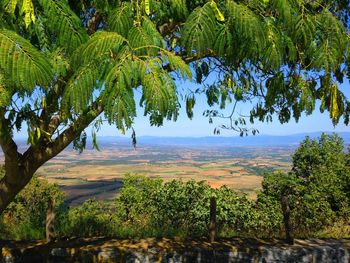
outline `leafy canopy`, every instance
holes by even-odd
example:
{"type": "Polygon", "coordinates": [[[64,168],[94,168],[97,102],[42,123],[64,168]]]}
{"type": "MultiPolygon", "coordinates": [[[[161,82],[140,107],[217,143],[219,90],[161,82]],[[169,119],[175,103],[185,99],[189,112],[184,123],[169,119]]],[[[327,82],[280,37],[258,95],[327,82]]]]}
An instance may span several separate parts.
{"type": "Polygon", "coordinates": [[[97,118],[103,112],[106,120],[123,132],[132,127],[138,104],[142,106],[152,125],[162,125],[164,119],[174,120],[178,117],[180,92],[176,87],[175,79],[180,77],[204,83],[203,87],[195,91],[185,91],[187,116],[192,118],[196,92],[206,94],[209,106],[217,105],[222,109],[228,104],[234,105],[231,116],[225,116],[215,109],[209,110],[204,114],[211,120],[215,117],[228,117],[230,124],[219,127],[237,130],[242,134],[247,133],[245,118],[234,115],[237,102],[253,102],[249,120],[271,121],[275,113],[281,123],[288,122],[292,117],[298,120],[302,113],[310,114],[314,111],[317,99],[321,101],[321,111],[327,110],[335,126],[342,116],[345,123],[349,122],[350,103],[338,87],[349,71],[347,20],[349,9],[348,1],[329,1],[269,0],[265,1],[201,0],[193,1],[177,0],[171,1],[139,0],[135,1],[97,0],[70,1],[65,0],[3,0],[0,5],[0,103],[2,118],[7,120],[0,125],[1,137],[10,137],[15,129],[19,130],[24,121],[28,124],[28,142],[34,147],[60,141],[66,144],[77,138],[75,146],[83,149],[86,136],[84,129],[94,121],[96,131],[103,120],[97,118]],[[65,140],[59,137],[69,127],[74,127],[74,132],[65,140]],[[216,79],[209,84],[206,80],[209,75],[216,79]],[[141,92],[141,99],[137,103],[135,93],[141,92]]]}

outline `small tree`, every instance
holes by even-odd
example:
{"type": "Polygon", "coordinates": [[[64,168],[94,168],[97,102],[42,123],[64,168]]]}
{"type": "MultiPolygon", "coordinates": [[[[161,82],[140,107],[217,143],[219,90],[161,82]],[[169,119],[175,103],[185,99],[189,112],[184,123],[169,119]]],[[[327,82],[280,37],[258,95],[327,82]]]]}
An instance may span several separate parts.
{"type": "Polygon", "coordinates": [[[350,174],[350,167],[346,160],[348,155],[345,152],[343,139],[336,134],[330,135],[323,134],[317,140],[313,140],[307,137],[300,145],[293,156],[293,166],[292,170],[296,175],[299,178],[304,181],[304,185],[311,189],[313,188],[320,193],[328,202],[331,206],[333,211],[339,212],[344,209],[347,210],[349,207],[350,194],[349,190],[350,174]]]}
{"type": "MultiPolygon", "coordinates": [[[[328,135],[322,134],[320,138],[314,140],[307,137],[300,145],[293,155],[293,167],[290,173],[283,173],[279,172],[266,174],[262,184],[263,188],[258,197],[258,203],[261,207],[262,204],[276,206],[283,197],[290,207],[290,220],[291,226],[295,228],[297,234],[304,235],[309,232],[316,231],[331,223],[338,217],[347,216],[349,212],[349,187],[350,171],[346,159],[347,155],[344,151],[343,139],[336,135],[328,135]]],[[[281,204],[279,204],[280,210],[281,212],[281,204]]]]}
{"type": "Polygon", "coordinates": [[[222,109],[228,104],[232,105],[232,114],[225,116],[213,108],[205,112],[210,121],[215,117],[227,117],[229,123],[218,127],[236,130],[242,135],[247,133],[246,120],[235,113],[237,102],[253,102],[249,120],[271,121],[274,113],[282,124],[294,117],[297,121],[303,112],[312,114],[316,100],[321,100],[321,111],[328,110],[335,125],[343,115],[346,125],[349,120],[350,104],[338,88],[348,70],[348,28],[349,1],[251,0],[234,1],[230,0],[169,1],[125,0],[2,0],[0,4],[0,144],[5,156],[5,175],[0,181],[0,212],[4,210],[15,197],[28,183],[37,169],[72,143],[79,151],[85,147],[86,137],[85,128],[94,124],[93,141],[96,147],[96,131],[102,122],[101,115],[111,124],[121,131],[132,128],[137,102],[134,96],[136,90],[140,91],[142,97],[139,102],[152,125],[161,126],[164,119],[176,120],[179,112],[179,94],[174,79],[192,78],[194,71],[196,81],[202,83],[209,75],[215,80],[197,91],[185,91],[187,115],[192,119],[196,93],[206,93],[208,106],[218,105],[222,109]],[[20,154],[12,135],[22,128],[24,122],[28,127],[28,149],[20,154]]]}

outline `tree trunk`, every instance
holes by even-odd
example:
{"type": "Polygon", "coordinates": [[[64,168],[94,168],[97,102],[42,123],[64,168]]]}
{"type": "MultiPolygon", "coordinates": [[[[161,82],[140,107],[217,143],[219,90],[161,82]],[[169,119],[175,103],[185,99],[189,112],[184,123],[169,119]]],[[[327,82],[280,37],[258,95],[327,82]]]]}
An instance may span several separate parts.
{"type": "MultiPolygon", "coordinates": [[[[3,151],[5,158],[5,176],[0,179],[0,214],[5,210],[8,205],[12,202],[17,194],[29,183],[37,169],[49,160],[57,155],[67,147],[74,139],[78,137],[85,128],[97,117],[103,112],[103,107],[99,101],[90,106],[90,107],[69,126],[52,141],[42,140],[35,146],[30,146],[25,153],[22,154],[17,151],[17,146],[8,132],[10,130],[8,121],[4,117],[4,112],[0,110],[0,145],[3,151]]],[[[59,119],[58,121],[55,115],[50,121],[59,125],[59,119]]]]}
{"type": "Polygon", "coordinates": [[[0,214],[4,211],[9,204],[13,201],[15,197],[28,183],[33,176],[34,172],[28,174],[23,167],[20,167],[16,169],[10,170],[8,170],[6,163],[5,165],[5,175],[0,181],[0,214]]]}

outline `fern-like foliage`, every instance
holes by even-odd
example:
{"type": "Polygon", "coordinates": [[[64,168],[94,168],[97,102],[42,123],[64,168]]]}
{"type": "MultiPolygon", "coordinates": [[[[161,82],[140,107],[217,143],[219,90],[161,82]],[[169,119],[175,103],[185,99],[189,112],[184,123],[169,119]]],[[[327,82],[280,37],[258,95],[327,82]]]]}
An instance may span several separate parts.
{"type": "Polygon", "coordinates": [[[167,61],[169,65],[171,70],[171,71],[178,72],[180,73],[182,78],[187,79],[191,79],[192,77],[192,73],[189,66],[185,63],[181,57],[177,56],[173,53],[164,49],[161,49],[160,52],[162,60],[166,63],[167,61]]]}
{"type": "Polygon", "coordinates": [[[75,111],[80,112],[84,110],[90,103],[93,97],[93,93],[98,86],[98,82],[103,80],[103,75],[108,68],[109,64],[119,60],[122,55],[126,52],[127,42],[125,38],[114,32],[109,32],[101,31],[96,33],[84,44],[77,49],[72,56],[71,64],[76,73],[70,78],[63,96],[63,104],[66,105],[66,108],[70,105],[74,107],[75,111]]]}
{"type": "Polygon", "coordinates": [[[36,85],[44,87],[48,85],[52,79],[52,70],[51,65],[48,59],[34,47],[30,43],[29,41],[23,38],[12,31],[1,29],[0,32],[0,70],[4,71],[6,78],[5,80],[7,85],[17,87],[21,90],[31,92],[36,85]]]}
{"type": "Polygon", "coordinates": [[[57,48],[57,49],[50,53],[50,59],[54,74],[56,79],[58,79],[61,77],[66,76],[67,73],[70,68],[70,63],[68,59],[65,55],[65,53],[63,49],[61,48],[57,48]]]}
{"type": "Polygon", "coordinates": [[[146,69],[141,67],[143,66],[137,62],[129,60],[122,60],[122,62],[115,65],[106,79],[106,89],[103,98],[105,102],[105,114],[109,121],[109,123],[115,123],[118,129],[124,133],[126,128],[130,128],[133,122],[133,119],[136,115],[136,106],[134,98],[133,87],[136,86],[146,69]]]}
{"type": "Polygon", "coordinates": [[[295,61],[296,57],[296,50],[294,45],[290,37],[283,32],[277,28],[273,20],[269,19],[266,26],[267,34],[266,46],[265,50],[262,54],[264,64],[269,65],[271,69],[276,70],[280,69],[283,64],[289,61],[295,61]]]}
{"type": "Polygon", "coordinates": [[[12,15],[14,15],[16,8],[20,9],[19,10],[19,14],[23,16],[25,25],[27,28],[30,24],[35,23],[36,19],[33,2],[32,0],[3,0],[3,3],[1,3],[5,9],[5,11],[12,15]]]}
{"type": "Polygon", "coordinates": [[[170,75],[159,67],[159,62],[157,58],[147,61],[147,73],[142,81],[143,96],[142,101],[145,107],[145,115],[150,113],[150,119],[151,125],[162,125],[164,117],[170,120],[174,116],[176,120],[177,105],[176,86],[174,81],[170,75]]]}
{"type": "Polygon", "coordinates": [[[231,60],[232,62],[235,58],[235,55],[237,51],[238,47],[238,42],[235,40],[234,36],[231,31],[230,28],[229,24],[224,24],[226,25],[221,25],[218,31],[214,46],[214,49],[218,55],[218,56],[227,58],[231,60]]]}
{"type": "Polygon", "coordinates": [[[115,8],[109,13],[108,28],[112,31],[116,32],[127,39],[128,35],[130,28],[132,28],[133,24],[133,14],[132,8],[130,3],[122,3],[122,5],[116,8],[115,8]]]}
{"type": "Polygon", "coordinates": [[[66,107],[73,106],[75,112],[79,113],[83,111],[88,106],[89,106],[100,75],[98,69],[95,65],[91,63],[79,68],[69,81],[66,86],[65,92],[63,96],[62,104],[66,107]]]}
{"type": "Polygon", "coordinates": [[[170,5],[170,10],[169,10],[175,17],[179,18],[183,18],[183,19],[187,18],[189,12],[186,4],[186,0],[168,0],[163,2],[169,2],[166,4],[170,5]]]}
{"type": "Polygon", "coordinates": [[[164,48],[165,46],[165,42],[163,38],[158,31],[153,23],[148,18],[144,17],[142,19],[142,25],[133,27],[129,32],[128,39],[130,45],[133,49],[133,52],[138,55],[154,56],[159,52],[159,47],[164,48]]]}
{"type": "Polygon", "coordinates": [[[58,44],[63,47],[69,52],[73,51],[88,39],[87,33],[85,28],[83,27],[82,22],[78,16],[70,9],[68,5],[65,1],[45,0],[39,0],[40,5],[44,10],[43,14],[49,22],[48,26],[52,35],[54,35],[57,39],[58,44]]]}
{"type": "Polygon", "coordinates": [[[50,44],[50,38],[48,35],[48,33],[45,27],[45,23],[47,23],[47,20],[41,16],[38,16],[38,17],[34,25],[34,28],[36,36],[38,40],[38,45],[41,50],[45,52],[50,50],[52,48],[50,44]]]}
{"type": "Polygon", "coordinates": [[[0,73],[0,107],[7,106],[11,101],[11,93],[9,89],[4,85],[6,85],[4,75],[1,71],[0,73]]]}
{"type": "Polygon", "coordinates": [[[243,42],[245,46],[240,48],[241,56],[246,56],[249,58],[259,57],[263,51],[266,45],[266,26],[263,20],[256,14],[246,5],[237,3],[231,0],[228,0],[227,4],[228,22],[231,27],[232,32],[235,37],[235,40],[240,42],[242,46],[243,42]]]}
{"type": "Polygon", "coordinates": [[[90,63],[95,60],[110,59],[117,59],[119,55],[124,53],[123,47],[125,47],[127,40],[123,37],[117,33],[111,32],[99,31],[92,36],[86,43],[82,45],[76,50],[72,56],[72,63],[73,67],[77,68],[81,65],[84,65],[90,63]]]}
{"type": "Polygon", "coordinates": [[[336,70],[342,62],[342,54],[346,53],[347,44],[346,37],[346,33],[343,27],[339,22],[329,11],[326,11],[317,16],[320,28],[324,34],[318,36],[318,37],[310,48],[310,53],[313,52],[313,57],[312,66],[317,69],[324,70],[329,73],[336,70]]]}
{"type": "Polygon", "coordinates": [[[309,16],[300,15],[295,18],[295,27],[293,31],[293,40],[297,45],[302,47],[303,48],[308,47],[313,41],[315,36],[316,28],[315,19],[310,16],[309,16]]]}
{"type": "Polygon", "coordinates": [[[215,41],[215,37],[217,29],[217,22],[215,14],[209,2],[202,7],[199,7],[190,14],[184,26],[182,33],[182,44],[186,50],[190,54],[195,54],[200,55],[204,54],[213,47],[215,41]]]}
{"type": "Polygon", "coordinates": [[[159,51],[162,53],[160,57],[149,57],[145,60],[143,56],[140,57],[127,55],[118,62],[110,71],[106,79],[106,88],[104,92],[105,105],[106,105],[105,113],[111,123],[116,123],[117,127],[123,131],[127,128],[130,128],[136,113],[136,106],[134,101],[132,89],[142,86],[142,98],[140,103],[144,106],[145,114],[150,116],[150,121],[152,125],[161,125],[164,118],[170,119],[176,118],[179,105],[177,102],[176,87],[174,81],[169,73],[163,69],[164,63],[169,63],[171,67],[183,73],[181,74],[190,76],[190,71],[187,65],[182,62],[172,54],[170,54],[166,51],[159,51]]]}

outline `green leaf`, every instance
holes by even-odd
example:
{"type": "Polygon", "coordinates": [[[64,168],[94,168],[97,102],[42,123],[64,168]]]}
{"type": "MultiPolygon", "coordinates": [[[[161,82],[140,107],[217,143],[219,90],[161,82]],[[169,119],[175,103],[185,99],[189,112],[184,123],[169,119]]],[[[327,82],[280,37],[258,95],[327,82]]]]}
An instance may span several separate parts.
{"type": "Polygon", "coordinates": [[[195,98],[192,94],[192,96],[187,96],[186,101],[186,111],[187,115],[190,120],[193,118],[193,110],[195,103],[195,98]]]}
{"type": "Polygon", "coordinates": [[[223,57],[233,58],[235,57],[234,53],[238,50],[238,46],[234,45],[237,43],[234,39],[234,37],[230,30],[230,28],[227,24],[220,26],[218,33],[216,40],[215,39],[214,49],[218,55],[218,56],[223,57]]]}
{"type": "Polygon", "coordinates": [[[110,12],[108,21],[108,25],[110,30],[118,33],[124,37],[127,38],[130,28],[132,28],[133,24],[133,12],[130,3],[127,3],[123,2],[121,6],[114,9],[110,12]]]}
{"type": "Polygon", "coordinates": [[[182,34],[182,43],[186,49],[188,53],[196,54],[200,55],[206,52],[211,49],[214,44],[215,40],[215,34],[217,30],[217,23],[214,11],[209,2],[202,7],[195,9],[189,16],[184,26],[182,34]]]}
{"type": "Polygon", "coordinates": [[[12,85],[26,91],[31,92],[36,85],[42,86],[43,87],[48,86],[52,79],[52,66],[45,56],[41,53],[25,39],[13,32],[5,29],[0,29],[0,68],[3,69],[6,77],[5,82],[6,85],[12,85]]]}
{"type": "Polygon", "coordinates": [[[11,101],[11,95],[8,89],[6,89],[6,87],[0,83],[0,107],[7,106],[11,101]]]}
{"type": "Polygon", "coordinates": [[[210,5],[213,9],[217,20],[221,22],[224,22],[225,21],[225,17],[224,16],[219,9],[215,1],[213,0],[210,3],[210,5]]]}
{"type": "Polygon", "coordinates": [[[339,120],[340,116],[340,112],[339,108],[340,106],[338,102],[339,98],[339,93],[338,86],[335,84],[333,84],[330,91],[330,104],[329,108],[330,116],[334,124],[337,124],[339,120]]]}
{"type": "Polygon", "coordinates": [[[166,50],[162,50],[161,52],[164,58],[168,60],[171,70],[177,71],[181,73],[182,77],[186,79],[186,78],[191,79],[192,77],[192,73],[190,68],[188,64],[185,63],[181,57],[176,55],[173,53],[166,50]]]}
{"type": "Polygon", "coordinates": [[[68,109],[73,106],[76,112],[81,112],[87,108],[90,103],[93,96],[93,92],[97,86],[97,82],[99,78],[99,69],[95,65],[91,63],[80,67],[67,83],[65,91],[62,98],[62,103],[64,107],[68,109]]]}
{"type": "Polygon", "coordinates": [[[150,15],[150,0],[144,0],[145,11],[146,15],[150,15]]]}
{"type": "Polygon", "coordinates": [[[18,3],[18,0],[9,0],[7,1],[8,2],[4,1],[5,7],[5,9],[8,13],[13,14],[14,14],[16,8],[18,3]]]}
{"type": "Polygon", "coordinates": [[[24,18],[25,26],[28,27],[32,22],[35,23],[35,19],[36,19],[34,12],[34,7],[32,1],[33,0],[22,0],[22,6],[20,12],[20,14],[24,14],[24,18]]]}
{"type": "Polygon", "coordinates": [[[44,10],[43,16],[44,14],[49,22],[47,25],[53,35],[57,36],[58,44],[63,47],[69,52],[73,51],[83,43],[87,42],[88,36],[86,30],[83,26],[82,22],[78,16],[73,12],[69,6],[65,1],[45,0],[39,0],[40,4],[44,10]]]}
{"type": "Polygon", "coordinates": [[[137,69],[142,69],[141,62],[136,62],[128,60],[116,64],[109,73],[106,80],[106,89],[104,93],[103,99],[106,106],[105,109],[105,114],[110,124],[115,123],[120,132],[124,134],[126,129],[131,128],[133,120],[136,115],[136,106],[132,87],[138,83],[139,83],[141,77],[145,71],[137,69]]]}
{"type": "Polygon", "coordinates": [[[91,133],[93,134],[93,148],[97,150],[98,151],[100,151],[100,149],[97,142],[97,137],[96,132],[91,133]]]}
{"type": "Polygon", "coordinates": [[[81,65],[83,65],[96,61],[100,60],[102,61],[107,59],[114,60],[120,56],[126,51],[122,48],[127,45],[127,40],[123,37],[117,33],[111,32],[100,31],[92,35],[92,36],[87,42],[79,47],[73,54],[72,59],[72,63],[75,68],[77,68],[81,65]]]}
{"type": "Polygon", "coordinates": [[[128,40],[130,44],[134,50],[135,54],[140,55],[155,56],[159,52],[159,48],[165,48],[165,42],[163,38],[158,31],[153,22],[146,17],[143,17],[141,26],[134,26],[129,32],[128,36],[128,40]]]}

